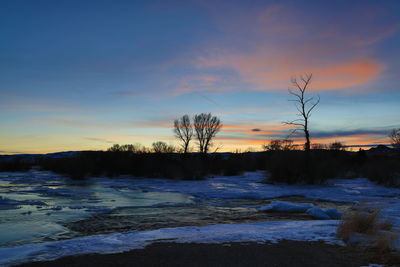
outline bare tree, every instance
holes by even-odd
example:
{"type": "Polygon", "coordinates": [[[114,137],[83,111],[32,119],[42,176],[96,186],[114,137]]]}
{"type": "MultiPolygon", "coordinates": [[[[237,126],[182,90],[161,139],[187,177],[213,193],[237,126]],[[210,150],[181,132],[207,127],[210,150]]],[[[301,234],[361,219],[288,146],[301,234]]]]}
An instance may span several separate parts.
{"type": "Polygon", "coordinates": [[[181,140],[182,142],[182,146],[184,153],[188,153],[190,148],[189,145],[194,133],[193,132],[193,128],[190,119],[188,115],[185,115],[180,118],[175,120],[174,121],[174,130],[175,136],[181,140]]]}
{"type": "Polygon", "coordinates": [[[291,79],[291,82],[296,91],[289,89],[289,93],[295,97],[295,99],[289,101],[294,101],[298,112],[297,115],[301,118],[291,121],[283,122],[288,125],[292,125],[300,127],[293,130],[292,134],[293,133],[298,130],[304,131],[306,142],[304,147],[306,151],[310,151],[310,142],[309,123],[309,119],[311,115],[312,110],[318,105],[320,101],[320,97],[316,98],[312,97],[306,97],[305,93],[310,83],[312,78],[312,74],[308,74],[302,75],[298,79],[295,77],[291,79]]]}
{"type": "Polygon", "coordinates": [[[199,147],[199,152],[203,153],[207,153],[209,149],[212,145],[212,140],[220,130],[222,126],[221,122],[219,118],[211,115],[211,113],[205,114],[207,113],[203,113],[194,116],[194,123],[195,135],[197,139],[199,147]]]}
{"type": "Polygon", "coordinates": [[[395,148],[400,149],[400,128],[396,129],[394,129],[390,132],[389,137],[391,140],[392,146],[395,148]]]}
{"type": "Polygon", "coordinates": [[[124,152],[141,153],[146,153],[150,152],[150,149],[138,143],[134,144],[122,144],[124,145],[115,144],[111,147],[107,149],[107,151],[112,152],[124,152]]]}
{"type": "Polygon", "coordinates": [[[293,140],[285,139],[274,139],[270,140],[269,144],[266,144],[262,146],[264,151],[279,151],[294,150],[296,147],[297,146],[292,143],[294,143],[293,140]]]}
{"type": "Polygon", "coordinates": [[[152,143],[153,151],[155,153],[174,153],[176,149],[175,148],[175,147],[166,143],[162,141],[159,141],[152,143]]]}
{"type": "Polygon", "coordinates": [[[340,141],[336,141],[328,145],[328,149],[331,150],[341,150],[345,151],[346,149],[345,145],[341,142],[340,141]]]}

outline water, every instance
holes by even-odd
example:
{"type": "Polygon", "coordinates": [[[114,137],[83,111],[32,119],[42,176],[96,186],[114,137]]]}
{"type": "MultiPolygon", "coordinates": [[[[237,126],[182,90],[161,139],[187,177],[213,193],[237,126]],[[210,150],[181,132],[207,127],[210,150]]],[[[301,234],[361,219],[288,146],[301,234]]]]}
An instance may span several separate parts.
{"type": "Polygon", "coordinates": [[[0,173],[0,247],[11,246],[30,243],[73,238],[78,236],[134,230],[149,230],[170,227],[279,220],[312,220],[306,214],[271,214],[258,212],[258,208],[276,199],[297,202],[311,202],[323,208],[336,208],[343,212],[356,203],[382,209],[382,215],[394,221],[396,227],[400,227],[400,189],[382,187],[362,178],[348,180],[336,179],[325,185],[273,185],[261,183],[265,176],[263,172],[255,172],[229,177],[220,176],[200,181],[176,181],[164,179],[138,179],[123,177],[117,179],[95,178],[83,181],[75,181],[50,172],[33,170],[23,173],[0,173]]]}
{"type": "Polygon", "coordinates": [[[34,170],[24,173],[0,173],[0,246],[6,246],[74,237],[75,232],[66,227],[66,224],[110,211],[117,208],[126,207],[151,207],[161,205],[185,205],[193,203],[194,199],[192,196],[180,193],[170,192],[151,192],[141,189],[134,189],[119,187],[111,187],[109,183],[87,181],[77,182],[50,172],[34,170]]]}

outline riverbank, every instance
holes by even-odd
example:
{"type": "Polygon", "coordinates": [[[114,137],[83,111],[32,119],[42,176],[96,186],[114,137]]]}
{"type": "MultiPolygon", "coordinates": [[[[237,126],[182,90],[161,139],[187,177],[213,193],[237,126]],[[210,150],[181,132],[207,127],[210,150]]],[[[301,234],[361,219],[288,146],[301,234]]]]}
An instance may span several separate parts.
{"type": "Polygon", "coordinates": [[[143,249],[132,250],[127,252],[112,254],[93,254],[65,257],[52,261],[27,263],[17,266],[24,267],[47,266],[67,267],[80,266],[94,266],[98,267],[107,266],[178,266],[231,266],[235,267],[244,266],[289,266],[306,267],[319,266],[332,267],[336,266],[347,267],[364,266],[371,263],[367,254],[358,249],[350,248],[336,245],[332,245],[321,242],[309,242],[289,241],[285,240],[278,243],[269,243],[263,244],[251,242],[247,243],[204,244],[188,243],[155,243],[150,245],[143,249]]]}

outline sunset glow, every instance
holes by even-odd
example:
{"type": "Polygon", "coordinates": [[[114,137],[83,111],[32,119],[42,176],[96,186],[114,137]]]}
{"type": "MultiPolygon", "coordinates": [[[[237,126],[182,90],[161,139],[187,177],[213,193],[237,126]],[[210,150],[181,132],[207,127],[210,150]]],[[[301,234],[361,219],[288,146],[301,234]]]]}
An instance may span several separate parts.
{"type": "Polygon", "coordinates": [[[295,107],[288,92],[292,77],[308,73],[314,74],[308,94],[322,98],[309,121],[312,143],[328,144],[337,140],[349,146],[389,144],[388,135],[391,129],[400,128],[400,75],[400,1],[278,1],[208,1],[16,1],[6,0],[0,2],[0,69],[0,154],[43,153],[71,150],[103,150],[115,144],[141,144],[149,147],[156,140],[179,145],[173,134],[173,120],[185,114],[211,113],[219,117],[224,125],[214,142],[214,148],[219,151],[258,150],[271,139],[283,139],[289,136],[298,144],[305,144],[301,131],[290,135],[293,128],[282,123],[297,118],[295,107]]]}

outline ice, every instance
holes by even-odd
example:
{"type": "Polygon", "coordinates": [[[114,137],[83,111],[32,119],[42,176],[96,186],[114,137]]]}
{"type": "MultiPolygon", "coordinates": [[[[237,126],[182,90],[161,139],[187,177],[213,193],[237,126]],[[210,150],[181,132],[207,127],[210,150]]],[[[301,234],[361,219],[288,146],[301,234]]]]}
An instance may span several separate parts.
{"type": "Polygon", "coordinates": [[[319,219],[328,220],[332,218],[324,211],[321,208],[317,207],[312,207],[306,211],[306,213],[317,219],[319,219]]]}
{"type": "Polygon", "coordinates": [[[285,201],[273,201],[269,204],[259,208],[260,211],[273,212],[283,212],[306,213],[317,219],[323,219],[327,220],[332,219],[340,219],[341,215],[335,208],[326,209],[322,209],[318,207],[311,203],[296,203],[285,201]]]}
{"type": "Polygon", "coordinates": [[[155,242],[170,242],[187,243],[191,242],[196,243],[214,243],[237,242],[277,242],[284,239],[303,241],[322,241],[334,244],[344,244],[334,237],[338,221],[330,220],[320,221],[316,220],[314,221],[288,221],[268,222],[237,224],[220,224],[208,226],[188,227],[166,228],[148,231],[133,231],[103,235],[97,235],[66,240],[0,248],[0,265],[4,266],[8,266],[30,261],[51,260],[61,257],[71,255],[93,253],[114,253],[143,248],[149,244],[155,242]]]}
{"type": "Polygon", "coordinates": [[[99,177],[77,182],[53,173],[34,170],[26,173],[0,173],[0,182],[5,185],[0,188],[0,222],[7,220],[7,224],[0,224],[0,242],[2,246],[10,246],[0,248],[0,265],[32,260],[51,259],[62,256],[88,252],[110,253],[143,247],[150,242],[164,238],[171,238],[178,242],[275,241],[281,239],[333,241],[337,221],[327,219],[323,214],[333,219],[339,219],[341,215],[336,209],[321,209],[310,203],[295,203],[276,201],[264,207],[253,207],[267,210],[278,209],[286,211],[307,212],[313,216],[328,220],[272,222],[245,224],[218,225],[203,227],[166,228],[152,231],[134,232],[92,236],[62,241],[31,244],[25,243],[41,241],[67,230],[60,226],[65,223],[82,219],[97,213],[109,211],[121,207],[154,207],[188,205],[220,205],[225,201],[229,202],[233,199],[255,199],[266,200],[293,196],[316,200],[356,203],[372,209],[380,209],[383,217],[394,222],[395,229],[400,227],[400,189],[381,186],[363,178],[330,180],[324,185],[276,185],[263,183],[266,177],[264,172],[253,172],[231,177],[216,176],[205,180],[193,181],[179,181],[163,179],[138,179],[131,177],[110,179],[99,177]],[[20,233],[17,240],[13,240],[11,235],[3,234],[8,229],[20,233]],[[21,246],[12,246],[16,242],[26,244],[21,246]],[[21,229],[30,230],[24,233],[21,229]],[[28,226],[33,225],[32,230],[28,226]]]}
{"type": "Polygon", "coordinates": [[[15,209],[22,205],[46,205],[46,203],[41,201],[27,200],[16,200],[0,196],[0,210],[3,209],[15,209]]]}
{"type": "Polygon", "coordinates": [[[269,204],[260,208],[259,210],[262,211],[267,211],[286,212],[305,212],[309,209],[314,207],[314,205],[310,203],[296,203],[284,201],[274,201],[269,204]]]}
{"type": "Polygon", "coordinates": [[[276,185],[261,183],[266,177],[264,172],[258,171],[230,177],[219,176],[213,177],[207,180],[193,181],[176,181],[164,179],[134,179],[126,178],[113,180],[101,178],[93,179],[95,181],[103,183],[114,188],[125,188],[138,189],[150,191],[159,191],[178,192],[187,194],[202,198],[212,198],[227,199],[238,198],[267,199],[291,196],[301,196],[312,199],[329,201],[357,203],[366,199],[372,198],[376,198],[400,196],[400,189],[383,187],[376,184],[364,178],[348,179],[331,179],[327,185],[276,185]]]}
{"type": "Polygon", "coordinates": [[[326,208],[328,209],[323,209],[324,212],[332,219],[337,219],[335,220],[341,219],[342,215],[337,209],[333,208],[326,208]]]}

